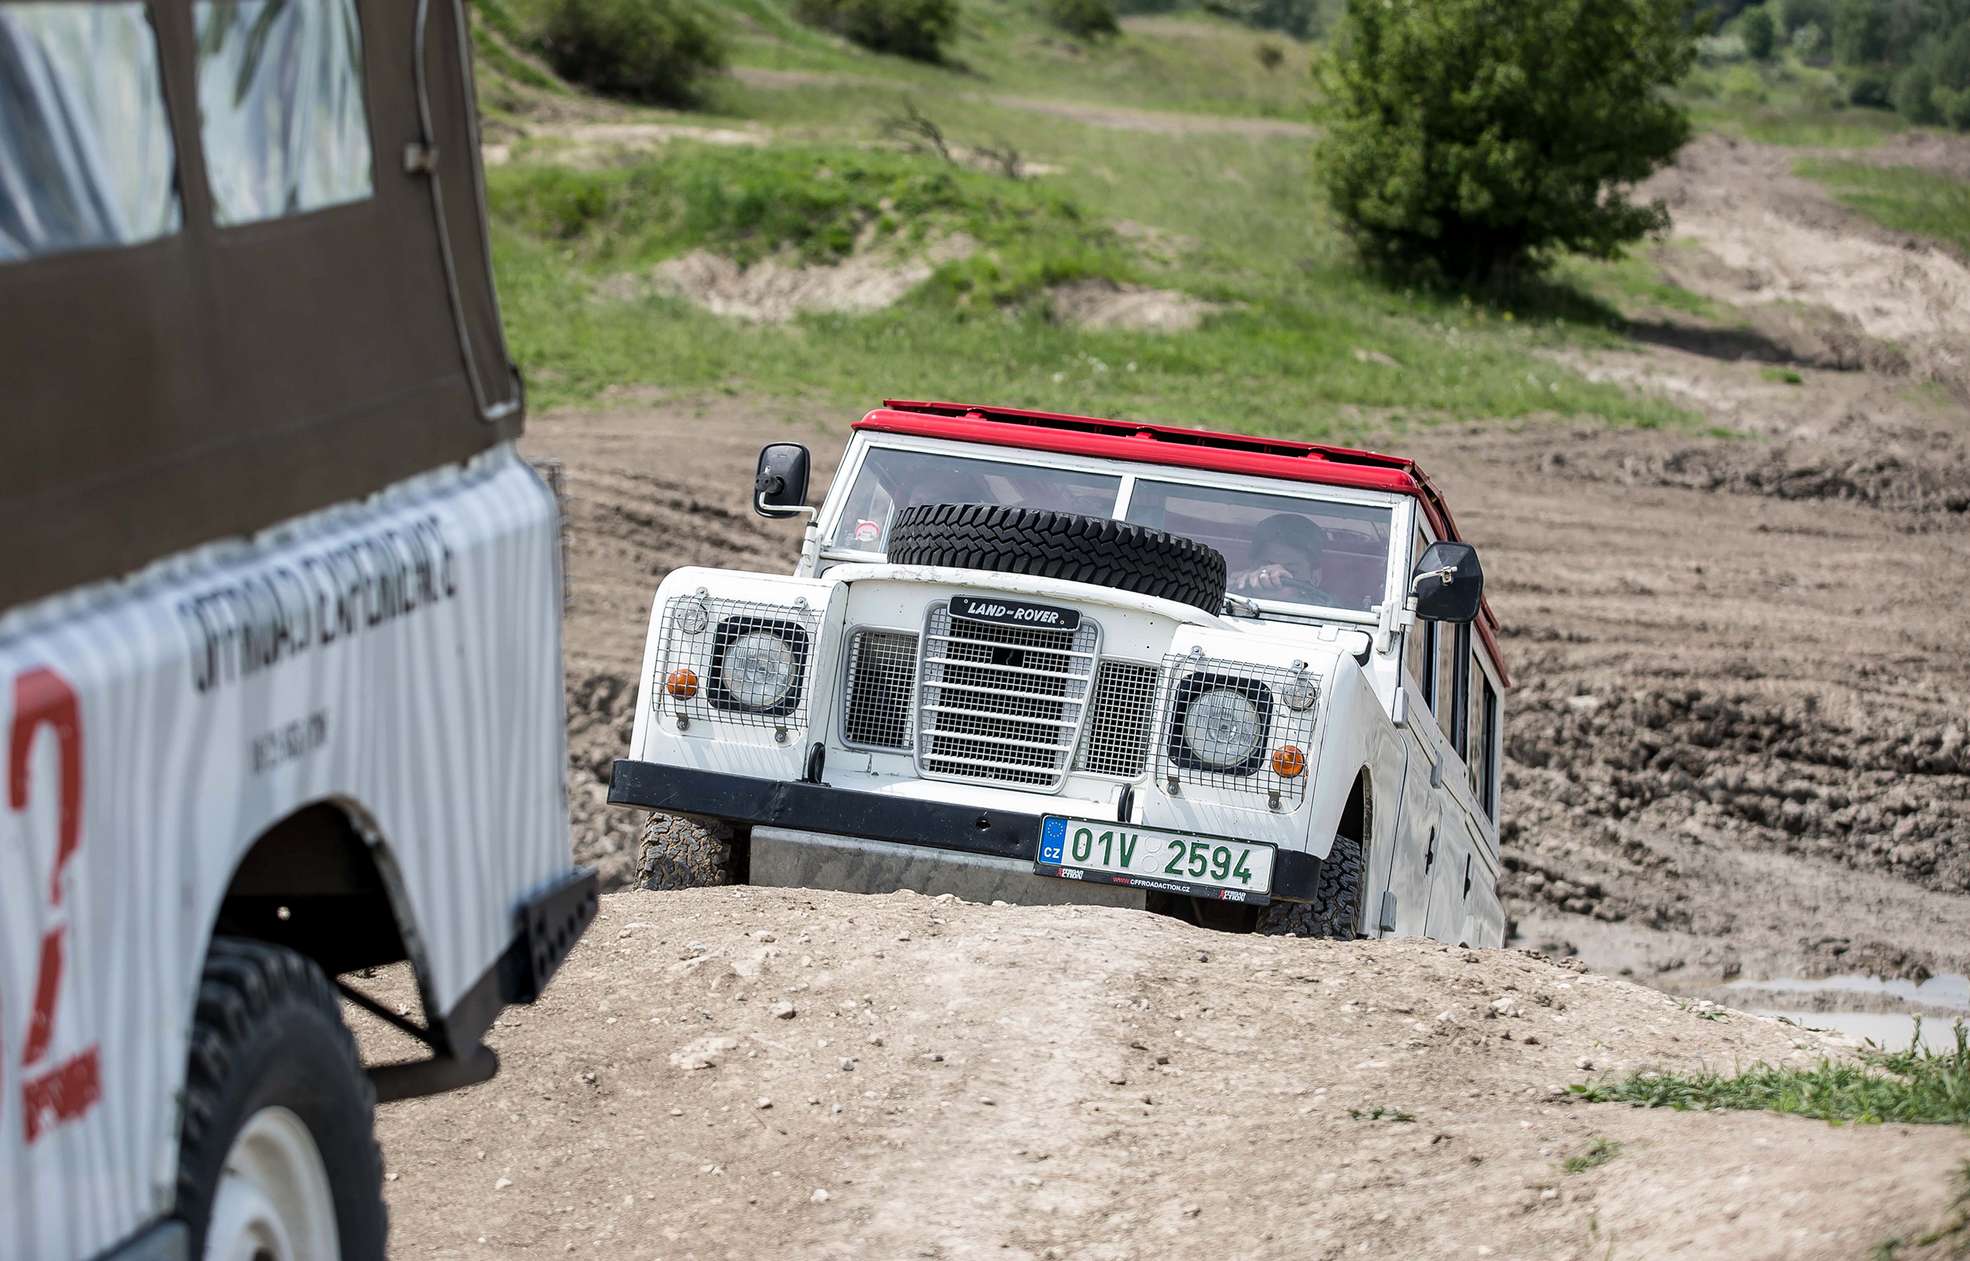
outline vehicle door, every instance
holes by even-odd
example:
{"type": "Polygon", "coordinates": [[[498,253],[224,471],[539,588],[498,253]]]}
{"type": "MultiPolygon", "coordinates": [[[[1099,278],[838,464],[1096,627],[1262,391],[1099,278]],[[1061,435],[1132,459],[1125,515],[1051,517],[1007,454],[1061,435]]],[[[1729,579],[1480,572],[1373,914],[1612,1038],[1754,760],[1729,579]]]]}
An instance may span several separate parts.
{"type": "MultiPolygon", "coordinates": [[[[1438,844],[1442,730],[1434,715],[1435,625],[1419,621],[1406,630],[1402,660],[1404,777],[1394,842],[1387,857],[1386,896],[1393,899],[1392,915],[1382,914],[1379,923],[1390,924],[1399,935],[1416,935],[1426,932],[1430,887],[1438,844]]],[[[1427,543],[1420,531],[1414,534],[1411,568],[1427,543]]]]}

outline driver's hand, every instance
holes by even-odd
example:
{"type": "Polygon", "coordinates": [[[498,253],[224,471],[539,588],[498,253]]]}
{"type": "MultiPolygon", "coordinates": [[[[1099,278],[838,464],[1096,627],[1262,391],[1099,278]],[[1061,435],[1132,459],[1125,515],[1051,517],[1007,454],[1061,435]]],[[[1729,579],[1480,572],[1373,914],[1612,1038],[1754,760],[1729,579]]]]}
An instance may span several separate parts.
{"type": "Polygon", "coordinates": [[[1238,585],[1241,590],[1258,590],[1265,591],[1278,590],[1283,587],[1288,576],[1283,566],[1274,564],[1247,571],[1239,576],[1238,585]]]}

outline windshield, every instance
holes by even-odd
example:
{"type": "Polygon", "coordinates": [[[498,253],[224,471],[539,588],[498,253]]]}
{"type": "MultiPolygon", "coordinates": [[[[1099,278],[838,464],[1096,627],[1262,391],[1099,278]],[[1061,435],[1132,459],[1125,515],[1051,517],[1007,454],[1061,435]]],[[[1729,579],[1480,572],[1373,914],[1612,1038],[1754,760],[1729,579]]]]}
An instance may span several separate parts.
{"type": "Polygon", "coordinates": [[[936,503],[987,504],[1048,509],[1098,517],[1112,517],[1121,481],[1117,475],[958,457],[948,454],[877,448],[870,450],[850,490],[829,546],[840,549],[865,552],[886,552],[888,534],[896,514],[906,507],[936,503]]]}
{"type": "Polygon", "coordinates": [[[1125,519],[1207,544],[1226,556],[1230,592],[1250,598],[1368,613],[1385,598],[1393,512],[1389,507],[1325,501],[1213,487],[1201,487],[1143,480],[1136,487],[1125,519]]]}

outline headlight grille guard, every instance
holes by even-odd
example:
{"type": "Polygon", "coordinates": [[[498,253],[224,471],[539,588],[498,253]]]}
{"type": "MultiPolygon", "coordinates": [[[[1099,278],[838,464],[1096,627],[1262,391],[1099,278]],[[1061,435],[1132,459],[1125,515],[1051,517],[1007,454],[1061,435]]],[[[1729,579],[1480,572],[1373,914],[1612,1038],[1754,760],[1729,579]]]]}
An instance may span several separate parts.
{"type": "Polygon", "coordinates": [[[685,731],[695,722],[770,731],[782,744],[808,728],[813,666],[821,615],[802,598],[786,604],[715,597],[701,591],[666,599],[661,619],[651,694],[653,711],[685,731]],[[776,635],[786,643],[793,665],[788,691],[770,704],[748,705],[735,695],[724,676],[729,651],[742,637],[760,633],[776,635]]]}
{"type": "Polygon", "coordinates": [[[1203,789],[1214,802],[1233,807],[1289,812],[1304,801],[1313,772],[1313,737],[1318,704],[1318,682],[1306,668],[1271,666],[1199,655],[1172,655],[1165,658],[1159,739],[1156,745],[1156,772],[1159,785],[1173,797],[1203,789]],[[1251,754],[1235,767],[1214,769],[1188,749],[1183,729],[1187,707],[1212,690],[1227,690],[1253,703],[1260,716],[1259,740],[1251,754]],[[1298,774],[1281,775],[1273,754],[1289,744],[1300,751],[1298,774]],[[1295,709],[1289,700],[1311,700],[1302,708],[1295,709]]]}

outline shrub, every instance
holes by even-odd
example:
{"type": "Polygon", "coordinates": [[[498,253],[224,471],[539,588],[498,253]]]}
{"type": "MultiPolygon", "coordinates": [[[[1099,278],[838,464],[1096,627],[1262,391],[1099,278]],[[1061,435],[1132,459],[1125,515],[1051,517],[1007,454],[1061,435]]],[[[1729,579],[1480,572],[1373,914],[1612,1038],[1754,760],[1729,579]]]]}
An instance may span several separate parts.
{"type": "Polygon", "coordinates": [[[1320,33],[1321,17],[1319,0],[1202,0],[1202,7],[1221,16],[1261,29],[1276,30],[1301,38],[1310,38],[1320,33]]]}
{"type": "Polygon", "coordinates": [[[1119,34],[1119,23],[1112,0],[1041,0],[1041,14],[1051,25],[1079,39],[1094,39],[1119,34]]]}
{"type": "Polygon", "coordinates": [[[835,33],[875,51],[892,53],[924,61],[941,61],[944,46],[954,34],[958,15],[957,0],[796,0],[795,11],[800,21],[835,33]]]}
{"type": "Polygon", "coordinates": [[[1775,21],[1765,6],[1757,5],[1745,10],[1738,19],[1738,32],[1750,57],[1758,61],[1767,61],[1772,58],[1776,49],[1777,30],[1775,21]]]}
{"type": "Polygon", "coordinates": [[[1626,189],[1671,159],[1691,133],[1689,119],[1666,93],[1683,78],[1695,58],[1683,0],[1349,0],[1334,54],[1324,67],[1329,127],[1322,144],[1322,176],[1334,208],[1370,259],[1424,266],[1461,283],[1545,261],[1559,249],[1612,258],[1625,244],[1666,227],[1668,216],[1661,204],[1636,205],[1626,189]]]}
{"type": "Polygon", "coordinates": [[[1781,25],[1789,36],[1795,36],[1802,29],[1808,26],[1817,26],[1823,32],[1831,27],[1834,19],[1835,5],[1834,0],[1779,0],[1781,25]]]}
{"type": "Polygon", "coordinates": [[[702,78],[723,68],[727,56],[723,40],[693,0],[547,0],[535,45],[560,78],[604,94],[642,102],[683,105],[695,102],[702,78]]]}
{"type": "Polygon", "coordinates": [[[1832,44],[1836,60],[1847,65],[1869,65],[1881,61],[1887,54],[1889,33],[1887,8],[1876,0],[1841,0],[1834,14],[1832,44]]]}
{"type": "Polygon", "coordinates": [[[1939,88],[1936,93],[1936,105],[1942,121],[1958,131],[1970,131],[1970,90],[1955,90],[1939,88]]]}
{"type": "Polygon", "coordinates": [[[1873,71],[1864,71],[1852,77],[1848,85],[1848,100],[1850,104],[1861,107],[1886,109],[1892,107],[1892,82],[1886,74],[1873,71]]]}
{"type": "Polygon", "coordinates": [[[1792,33],[1791,44],[1794,53],[1803,61],[1812,61],[1818,57],[1824,48],[1826,42],[1823,28],[1816,23],[1807,23],[1792,33]]]}
{"type": "Polygon", "coordinates": [[[1907,68],[1895,81],[1892,97],[1895,111],[1904,118],[1915,123],[1929,125],[1943,121],[1935,99],[1935,76],[1926,66],[1918,65],[1907,68]]]}
{"type": "Polygon", "coordinates": [[[1255,55],[1263,68],[1269,73],[1277,71],[1285,62],[1285,51],[1281,46],[1270,41],[1263,41],[1256,46],[1255,55]]]}

